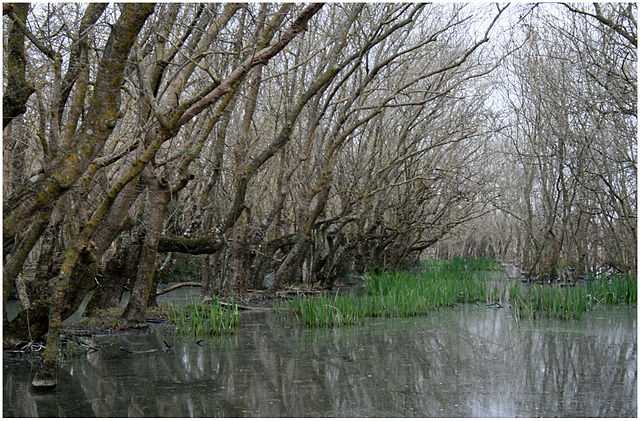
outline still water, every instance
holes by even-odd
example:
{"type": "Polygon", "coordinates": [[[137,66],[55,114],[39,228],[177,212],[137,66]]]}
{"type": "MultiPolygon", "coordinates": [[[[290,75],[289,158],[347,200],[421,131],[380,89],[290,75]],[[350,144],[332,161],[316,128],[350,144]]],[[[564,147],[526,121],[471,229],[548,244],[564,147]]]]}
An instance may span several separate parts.
{"type": "Polygon", "coordinates": [[[193,339],[178,338],[169,328],[154,328],[152,333],[95,338],[96,352],[67,360],[58,375],[62,383],[52,394],[37,394],[30,390],[31,364],[4,356],[3,414],[10,417],[128,417],[356,417],[493,417],[508,416],[545,417],[636,417],[637,370],[636,307],[622,307],[588,314],[579,322],[539,321],[515,323],[508,310],[467,305],[421,317],[406,319],[372,319],[362,326],[331,329],[305,329],[294,321],[267,312],[243,313],[238,335],[211,339],[198,345],[193,339]],[[172,347],[163,353],[162,340],[172,347]]]}

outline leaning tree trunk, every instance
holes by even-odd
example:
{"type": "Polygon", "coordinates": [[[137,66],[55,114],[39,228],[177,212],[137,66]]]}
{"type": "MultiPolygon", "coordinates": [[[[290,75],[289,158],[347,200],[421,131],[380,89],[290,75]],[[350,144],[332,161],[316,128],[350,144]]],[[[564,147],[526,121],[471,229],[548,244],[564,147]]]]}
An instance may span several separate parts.
{"type": "MultiPolygon", "coordinates": [[[[32,236],[29,230],[25,235],[24,241],[34,241],[29,247],[23,248],[20,241],[16,253],[26,252],[27,248],[36,250],[34,246],[41,234],[39,252],[37,256],[31,255],[36,261],[34,271],[22,270],[22,275],[26,277],[21,300],[24,309],[16,318],[6,325],[4,346],[9,346],[17,341],[36,340],[42,340],[47,332],[52,301],[52,294],[50,280],[60,273],[61,256],[64,245],[64,234],[69,225],[64,223],[64,215],[69,215],[70,209],[68,201],[61,201],[52,213],[52,220],[50,224],[48,218],[41,220],[36,235],[32,236]]],[[[77,310],[87,293],[94,288],[97,270],[95,263],[95,250],[91,246],[80,255],[79,263],[71,272],[71,280],[69,288],[65,291],[62,298],[61,313],[62,320],[66,319],[77,310]]],[[[3,275],[13,284],[21,271],[11,266],[11,259],[5,267],[3,275]]],[[[21,257],[22,262],[28,259],[26,255],[21,257]]]]}
{"type": "Polygon", "coordinates": [[[250,253],[248,249],[249,245],[247,239],[247,235],[249,220],[248,211],[243,213],[238,223],[236,223],[232,230],[232,236],[233,240],[230,245],[230,268],[231,266],[230,281],[228,287],[231,293],[237,293],[245,290],[247,286],[248,276],[248,269],[250,266],[250,253]]]}
{"type": "MultiPolygon", "coordinates": [[[[17,317],[7,324],[7,329],[4,333],[3,347],[10,347],[20,341],[43,340],[48,331],[50,320],[50,310],[54,298],[51,292],[51,280],[57,276],[57,272],[51,272],[51,267],[45,263],[39,265],[35,279],[27,286],[29,299],[28,308],[21,312],[17,317]]],[[[79,307],[87,293],[94,288],[97,269],[95,255],[95,251],[90,247],[82,250],[79,257],[79,261],[70,275],[70,287],[66,289],[58,301],[62,302],[60,313],[60,321],[64,320],[73,314],[79,307]]],[[[44,251],[39,263],[41,263],[50,255],[48,251],[44,251]]],[[[49,237],[45,233],[44,240],[49,237]]]]}
{"type": "MultiPolygon", "coordinates": [[[[26,112],[26,105],[29,98],[34,91],[33,85],[26,80],[25,34],[14,20],[10,26],[6,47],[5,64],[7,67],[6,77],[7,84],[4,90],[3,101],[3,128],[10,124],[13,119],[26,112]]],[[[27,16],[29,9],[29,3],[14,3],[12,6],[14,19],[26,24],[27,16]]]]}
{"type": "MultiPolygon", "coordinates": [[[[51,224],[47,228],[42,236],[42,244],[39,255],[35,264],[34,276],[26,281],[24,294],[19,295],[23,310],[10,322],[5,318],[3,341],[3,348],[11,348],[19,342],[27,340],[36,340],[45,336],[48,327],[49,297],[48,279],[53,258],[55,241],[55,234],[60,227],[56,224],[51,224]]],[[[7,296],[5,291],[5,301],[7,296]]],[[[6,308],[6,300],[4,303],[6,308]]]]}
{"type": "MultiPolygon", "coordinates": [[[[58,155],[45,173],[45,177],[33,183],[26,182],[4,201],[3,228],[3,240],[11,245],[16,235],[32,223],[33,215],[48,209],[73,187],[81,176],[86,173],[94,157],[101,152],[120,117],[120,89],[123,83],[127,58],[140,30],[147,19],[154,9],[154,4],[143,5],[124,5],[122,12],[109,36],[98,68],[92,97],[89,101],[90,105],[81,125],[73,137],[73,144],[78,146],[58,155]]],[[[8,250],[5,244],[2,251],[6,255],[8,250]]]]}
{"type": "Polygon", "coordinates": [[[135,235],[125,235],[121,234],[132,226],[132,220],[129,216],[129,210],[144,188],[141,178],[128,183],[117,198],[107,217],[93,237],[96,247],[96,252],[100,265],[101,270],[96,291],[87,306],[87,314],[96,315],[97,311],[101,309],[118,306],[123,292],[130,279],[135,279],[137,273],[126,263],[133,258],[137,261],[140,251],[139,243],[135,235]],[[126,241],[134,236],[134,241],[126,241]]]}
{"type": "Polygon", "coordinates": [[[86,312],[87,316],[96,316],[101,309],[113,308],[119,306],[125,288],[131,280],[135,280],[136,276],[137,261],[137,257],[140,253],[140,246],[139,242],[129,240],[130,234],[126,234],[122,240],[118,240],[115,255],[111,256],[98,274],[96,288],[94,293],[87,305],[86,312]],[[128,263],[132,260],[136,260],[136,264],[132,265],[128,263]]]}
{"type": "Polygon", "coordinates": [[[274,278],[272,289],[276,290],[282,286],[285,283],[291,282],[300,272],[305,255],[311,243],[311,239],[303,233],[300,233],[296,242],[276,272],[274,278]]]}
{"type": "Polygon", "coordinates": [[[136,280],[127,306],[123,316],[128,322],[139,323],[144,321],[145,314],[149,301],[153,289],[156,272],[156,263],[160,236],[167,214],[169,201],[171,196],[169,187],[165,181],[153,179],[150,183],[147,194],[147,203],[145,207],[146,232],[141,254],[136,280]]]}

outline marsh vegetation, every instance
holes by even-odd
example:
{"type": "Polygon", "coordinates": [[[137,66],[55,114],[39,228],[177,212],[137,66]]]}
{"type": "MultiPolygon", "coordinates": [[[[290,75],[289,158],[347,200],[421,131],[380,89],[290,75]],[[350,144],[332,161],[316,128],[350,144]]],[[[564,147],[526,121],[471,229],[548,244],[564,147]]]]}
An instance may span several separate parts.
{"type": "Polygon", "coordinates": [[[628,305],[637,303],[637,284],[636,280],[626,276],[605,277],[601,276],[594,276],[587,279],[585,284],[573,287],[563,288],[555,288],[547,286],[535,285],[525,288],[516,283],[509,288],[509,300],[516,318],[527,318],[532,319],[542,317],[546,317],[562,319],[580,319],[585,312],[602,305],[628,305]]]}
{"type": "Polygon", "coordinates": [[[468,266],[460,258],[450,263],[442,261],[427,263],[427,270],[419,270],[415,272],[387,272],[366,274],[364,284],[364,293],[359,295],[328,295],[320,297],[298,298],[288,303],[288,308],[292,311],[309,327],[324,327],[358,323],[367,317],[404,317],[420,315],[445,307],[450,307],[457,303],[466,303],[483,302],[489,298],[486,284],[476,272],[463,269],[465,267],[479,267],[477,260],[467,260],[468,266]]]}
{"type": "Polygon", "coordinates": [[[166,309],[166,313],[170,322],[176,326],[177,333],[183,335],[189,335],[198,337],[207,336],[215,336],[227,334],[235,332],[239,325],[239,321],[240,317],[238,307],[233,305],[229,306],[223,306],[216,298],[208,303],[196,303],[184,305],[169,305],[166,309]]]}
{"type": "Polygon", "coordinates": [[[495,276],[488,277],[487,270],[495,271],[500,265],[489,259],[466,259],[458,258],[451,261],[428,261],[412,272],[395,272],[369,273],[365,276],[364,293],[357,295],[331,295],[297,298],[286,305],[307,327],[328,327],[361,323],[366,317],[407,317],[426,314],[430,312],[463,303],[479,303],[512,309],[515,319],[528,318],[580,319],[585,312],[602,305],[637,304],[637,284],[634,278],[620,276],[595,276],[587,278],[583,284],[571,287],[561,287],[557,285],[523,285],[520,280],[495,283],[495,276]]]}

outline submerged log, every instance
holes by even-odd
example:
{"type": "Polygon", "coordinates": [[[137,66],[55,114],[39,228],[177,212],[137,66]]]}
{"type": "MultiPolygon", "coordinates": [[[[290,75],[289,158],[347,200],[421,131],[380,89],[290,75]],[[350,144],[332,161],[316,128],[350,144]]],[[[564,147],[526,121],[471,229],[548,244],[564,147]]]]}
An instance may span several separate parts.
{"type": "Polygon", "coordinates": [[[176,284],[175,284],[171,286],[157,292],[156,293],[156,297],[167,293],[180,288],[187,287],[202,287],[202,284],[198,282],[184,282],[176,284]]]}

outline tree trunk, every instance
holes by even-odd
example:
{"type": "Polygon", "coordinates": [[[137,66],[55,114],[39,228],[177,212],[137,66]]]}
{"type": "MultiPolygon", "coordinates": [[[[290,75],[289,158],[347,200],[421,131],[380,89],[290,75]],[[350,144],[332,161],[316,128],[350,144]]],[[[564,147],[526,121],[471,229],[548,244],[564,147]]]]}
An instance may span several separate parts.
{"type": "Polygon", "coordinates": [[[165,181],[153,178],[150,182],[147,194],[147,202],[145,209],[146,231],[135,283],[127,306],[123,316],[128,322],[137,323],[144,322],[145,314],[151,294],[155,295],[156,290],[152,290],[155,284],[156,264],[160,236],[167,214],[170,197],[170,189],[165,181]]]}
{"type": "Polygon", "coordinates": [[[98,275],[96,288],[92,297],[87,305],[86,313],[90,316],[95,316],[100,309],[118,307],[120,303],[125,287],[129,284],[131,279],[135,280],[136,276],[135,266],[127,264],[131,256],[138,256],[140,247],[136,243],[124,240],[130,235],[126,235],[122,241],[118,241],[117,248],[115,255],[108,259],[102,270],[98,275]]]}
{"type": "MultiPolygon", "coordinates": [[[[51,292],[51,283],[56,275],[43,266],[44,272],[39,272],[34,280],[27,285],[29,300],[29,307],[21,312],[15,319],[8,323],[4,336],[3,344],[5,347],[14,345],[19,341],[43,340],[48,329],[49,323],[50,309],[53,303],[53,296],[51,292]]],[[[64,320],[73,314],[79,307],[87,293],[94,288],[97,268],[94,251],[90,249],[84,249],[81,254],[79,260],[71,275],[70,288],[66,289],[60,300],[62,302],[60,319],[64,320]]],[[[41,261],[47,260],[46,256],[50,257],[50,253],[45,252],[41,261]]]]}
{"type": "Polygon", "coordinates": [[[213,266],[214,256],[208,255],[204,255],[200,257],[201,277],[201,294],[204,300],[211,299],[213,295],[213,282],[215,278],[213,271],[213,266]]]}
{"type": "MultiPolygon", "coordinates": [[[[33,87],[26,79],[25,37],[24,33],[15,22],[11,23],[6,45],[7,51],[5,58],[7,83],[3,96],[3,129],[16,117],[26,112],[26,104],[29,98],[34,91],[33,87]]],[[[27,17],[29,9],[29,3],[14,3],[12,6],[14,18],[26,25],[27,17]]]]}

